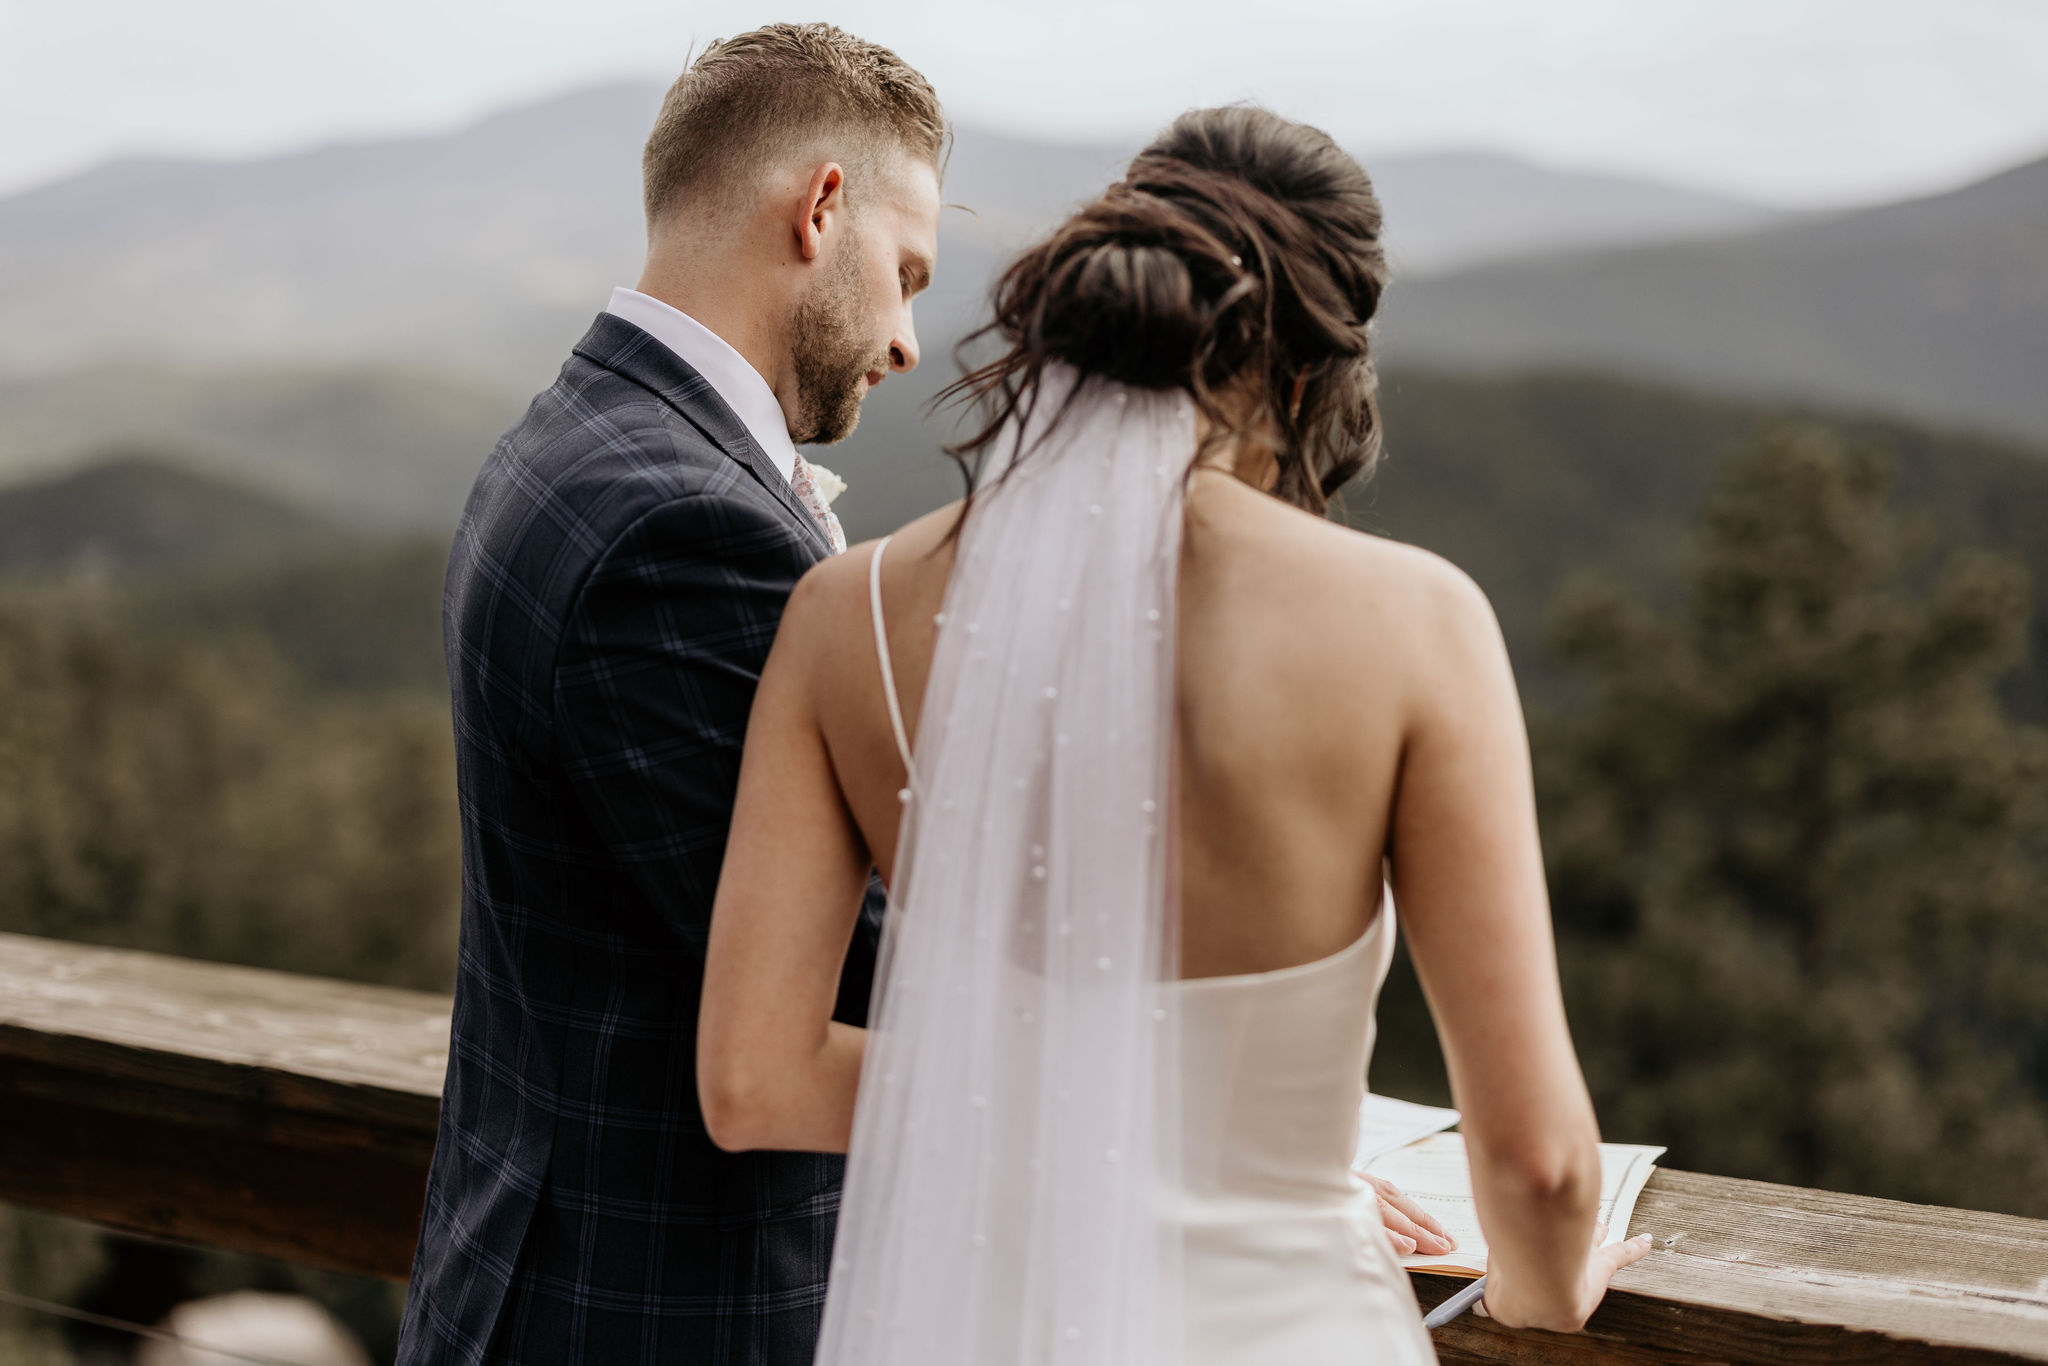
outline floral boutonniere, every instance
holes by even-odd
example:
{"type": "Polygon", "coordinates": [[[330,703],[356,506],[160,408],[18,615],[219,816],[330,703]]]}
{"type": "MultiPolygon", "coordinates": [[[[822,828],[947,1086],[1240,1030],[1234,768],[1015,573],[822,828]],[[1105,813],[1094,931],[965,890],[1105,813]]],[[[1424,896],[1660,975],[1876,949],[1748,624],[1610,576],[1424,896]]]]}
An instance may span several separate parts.
{"type": "Polygon", "coordinates": [[[824,503],[829,507],[845,490],[847,486],[843,479],[830,469],[814,462],[807,462],[818,494],[824,503]]]}

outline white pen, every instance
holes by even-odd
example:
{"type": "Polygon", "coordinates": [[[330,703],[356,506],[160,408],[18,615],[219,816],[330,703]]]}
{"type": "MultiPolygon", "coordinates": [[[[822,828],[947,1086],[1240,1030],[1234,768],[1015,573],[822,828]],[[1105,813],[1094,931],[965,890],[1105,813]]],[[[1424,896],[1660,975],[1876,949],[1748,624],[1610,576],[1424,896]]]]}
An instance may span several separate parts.
{"type": "Polygon", "coordinates": [[[1479,1302],[1484,1293],[1486,1277],[1482,1275],[1435,1307],[1424,1318],[1425,1329],[1435,1329],[1448,1323],[1479,1302]]]}

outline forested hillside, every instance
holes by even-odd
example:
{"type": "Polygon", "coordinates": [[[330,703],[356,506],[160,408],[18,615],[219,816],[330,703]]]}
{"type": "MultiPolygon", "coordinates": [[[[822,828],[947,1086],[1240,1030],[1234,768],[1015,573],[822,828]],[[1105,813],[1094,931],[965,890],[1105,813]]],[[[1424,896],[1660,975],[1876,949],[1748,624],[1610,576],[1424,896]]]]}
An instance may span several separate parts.
{"type": "Polygon", "coordinates": [[[176,571],[204,564],[267,564],[285,556],[346,546],[350,538],[335,526],[297,506],[246,487],[146,455],[115,452],[84,469],[0,490],[0,576],[105,575],[176,571]]]}
{"type": "MultiPolygon", "coordinates": [[[[1795,1184],[2038,1215],[2048,1210],[2048,727],[2014,718],[1996,686],[2024,653],[2030,577],[2014,557],[1966,548],[1930,562],[1895,493],[1890,459],[1822,425],[1785,424],[1758,435],[1717,462],[1678,592],[1660,605],[1611,575],[1587,575],[1558,597],[1547,640],[1581,692],[1571,705],[1532,711],[1539,807],[1567,1006],[1604,1131],[1614,1138],[1669,1143],[1674,1165],[1795,1184]]],[[[1411,1096],[1448,1094],[1415,976],[1400,964],[1383,998],[1375,1086],[1411,1096]]]]}
{"type": "MultiPolygon", "coordinates": [[[[1343,510],[1352,523],[1439,550],[1473,574],[1493,598],[1528,686],[1548,698],[1559,675],[1539,643],[1547,607],[1574,572],[1601,569],[1642,588],[1654,602],[1671,602],[1693,541],[1690,534],[1722,457],[1785,417],[1812,416],[1880,452],[1895,465],[1894,504],[1934,550],[1964,547],[1994,548],[2018,557],[2040,585],[2048,582],[2048,456],[2037,448],[1878,418],[1830,415],[1810,405],[1747,403],[1593,375],[1550,374],[1504,380],[1397,372],[1386,383],[1387,458],[1371,482],[1347,495],[1343,510]]],[[[2035,606],[2024,668],[2009,681],[2007,694],[2027,715],[2048,720],[2048,613],[2035,606]]]]}
{"type": "MultiPolygon", "coordinates": [[[[1684,563],[1688,530],[1705,499],[1717,459],[1775,421],[1813,409],[1731,401],[1638,382],[1569,373],[1494,379],[1396,371],[1383,382],[1388,453],[1373,477],[1345,492],[1338,511],[1355,526],[1432,547],[1471,572],[1494,599],[1526,686],[1538,700],[1556,698],[1564,678],[1540,645],[1546,608],[1575,571],[1605,570],[1669,602],[1684,563]]],[[[96,538],[129,537],[142,509],[178,486],[192,505],[144,539],[155,573],[114,595],[135,606],[135,619],[162,633],[255,631],[320,686],[440,688],[439,589],[454,504],[442,501],[435,532],[393,539],[341,533],[276,500],[178,473],[173,468],[130,460],[59,482],[0,489],[0,561],[13,575],[48,576],[96,538]],[[275,551],[259,567],[232,563],[245,535],[275,551]],[[61,518],[36,510],[63,491],[61,518]]],[[[1980,546],[2016,554],[2040,583],[2048,575],[2048,456],[2024,446],[1881,419],[1833,416],[1831,424],[1894,460],[1897,504],[1936,547],[1980,546]]],[[[850,482],[839,508],[852,538],[879,535],[959,494],[959,473],[935,447],[948,418],[919,422],[917,375],[883,385],[850,443],[816,452],[850,482]]],[[[2025,665],[2005,685],[2023,714],[2048,719],[2048,612],[2034,611],[2025,665]]],[[[482,460],[482,451],[448,458],[446,478],[482,460]]]]}

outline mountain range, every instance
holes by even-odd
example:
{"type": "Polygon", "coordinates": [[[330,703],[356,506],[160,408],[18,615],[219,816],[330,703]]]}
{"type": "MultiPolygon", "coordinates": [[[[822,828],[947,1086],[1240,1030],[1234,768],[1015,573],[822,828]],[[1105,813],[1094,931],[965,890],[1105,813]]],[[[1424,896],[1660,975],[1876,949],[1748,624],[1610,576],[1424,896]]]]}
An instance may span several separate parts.
{"type": "Polygon", "coordinates": [[[1389,292],[1389,352],[1406,362],[1495,372],[1568,363],[1672,380],[1703,388],[1774,397],[1799,397],[2041,437],[2048,434],[2048,157],[1942,195],[1699,240],[1570,253],[1480,266],[1451,275],[1403,282],[1389,292]]]}
{"type": "MultiPolygon", "coordinates": [[[[94,363],[175,360],[182,364],[421,364],[537,388],[614,284],[635,279],[642,243],[638,154],[661,94],[656,86],[615,84],[508,111],[451,134],[336,145],[249,161],[125,160],[0,201],[0,373],[48,373],[94,363]]],[[[1391,252],[1402,265],[1437,270],[1523,251],[1694,235],[1775,220],[1775,211],[1726,196],[1638,181],[1555,170],[1492,155],[1453,154],[1374,159],[1389,211],[1391,252]]],[[[1136,145],[1051,143],[963,127],[948,162],[942,272],[930,310],[944,321],[977,304],[996,260],[1116,177],[1136,145]]]]}
{"type": "MultiPolygon", "coordinates": [[[[637,151],[660,93],[652,86],[614,84],[511,110],[449,134],[344,144],[243,162],[128,160],[0,201],[0,478],[57,470],[125,444],[180,450],[192,464],[246,479],[367,528],[446,527],[490,441],[548,379],[613,284],[634,279],[641,243],[637,151]]],[[[1547,367],[1603,368],[1736,396],[1798,400],[2039,438],[2048,431],[2048,160],[1933,198],[1855,212],[1797,216],[1698,190],[1548,168],[1487,154],[1367,157],[1385,200],[1395,270],[1381,346],[1390,368],[1500,374],[1547,367]]],[[[1116,175],[1131,146],[1061,144],[963,128],[949,162],[940,274],[918,311],[927,365],[880,388],[854,441],[824,458],[866,471],[849,496],[849,520],[944,495],[954,479],[932,454],[946,427],[921,421],[922,406],[948,375],[950,346],[979,317],[989,280],[1005,255],[1116,175]]]]}

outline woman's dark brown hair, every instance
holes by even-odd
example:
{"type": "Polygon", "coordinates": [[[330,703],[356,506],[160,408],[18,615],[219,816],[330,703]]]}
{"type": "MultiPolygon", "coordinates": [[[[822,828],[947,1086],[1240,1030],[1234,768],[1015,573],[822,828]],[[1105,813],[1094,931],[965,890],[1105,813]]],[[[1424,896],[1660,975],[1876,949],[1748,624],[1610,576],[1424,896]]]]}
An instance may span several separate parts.
{"type": "Polygon", "coordinates": [[[969,372],[940,397],[973,402],[984,424],[949,450],[970,477],[1012,419],[1028,415],[1047,364],[1062,361],[1080,373],[1146,389],[1185,389],[1210,423],[1209,442],[1258,441],[1272,450],[1279,471],[1273,494],[1319,514],[1337,488],[1376,460],[1381,439],[1368,331],[1386,282],[1380,207],[1365,171],[1323,132],[1254,107],[1230,106],[1186,113],[1132,161],[1125,177],[1012,264],[995,287],[993,320],[962,343],[964,350],[993,337],[1007,349],[969,372]]]}

